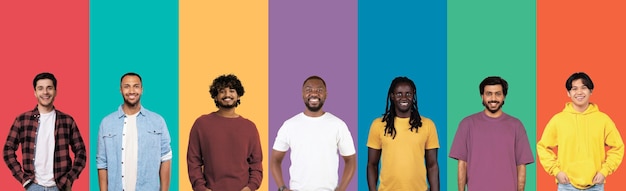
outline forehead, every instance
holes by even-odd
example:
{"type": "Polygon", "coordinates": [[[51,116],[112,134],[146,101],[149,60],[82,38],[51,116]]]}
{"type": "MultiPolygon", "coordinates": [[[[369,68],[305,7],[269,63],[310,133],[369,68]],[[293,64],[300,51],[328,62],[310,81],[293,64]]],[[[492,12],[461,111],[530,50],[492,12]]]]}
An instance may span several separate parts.
{"type": "Polygon", "coordinates": [[[39,86],[53,86],[53,81],[49,79],[39,79],[41,80],[37,80],[36,85],[39,86]]]}
{"type": "Polygon", "coordinates": [[[501,84],[498,84],[494,85],[487,85],[484,87],[484,91],[487,92],[495,92],[502,91],[503,89],[502,85],[501,84]]]}
{"type": "Polygon", "coordinates": [[[321,81],[323,80],[315,79],[310,79],[305,82],[303,87],[325,87],[323,82],[321,81]]]}
{"type": "Polygon", "coordinates": [[[122,80],[122,84],[130,84],[141,83],[139,79],[139,77],[131,75],[127,75],[129,76],[125,76],[122,80]]]}
{"type": "Polygon", "coordinates": [[[406,91],[415,91],[412,86],[408,83],[404,82],[397,84],[396,85],[394,89],[395,92],[406,91]]]}

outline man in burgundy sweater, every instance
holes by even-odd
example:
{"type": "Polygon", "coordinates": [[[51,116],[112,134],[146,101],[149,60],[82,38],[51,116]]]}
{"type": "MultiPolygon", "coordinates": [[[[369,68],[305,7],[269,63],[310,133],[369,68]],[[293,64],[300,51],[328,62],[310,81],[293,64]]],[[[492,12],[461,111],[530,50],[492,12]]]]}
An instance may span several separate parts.
{"type": "Polygon", "coordinates": [[[244,191],[257,190],[262,182],[262,152],[258,130],[253,122],[243,117],[235,112],[236,107],[241,104],[240,97],[244,95],[244,89],[239,79],[234,74],[220,76],[214,80],[210,88],[210,93],[219,111],[200,116],[195,122],[191,129],[187,155],[188,173],[194,191],[207,191],[211,190],[222,191],[235,191],[240,190],[244,191]]]}

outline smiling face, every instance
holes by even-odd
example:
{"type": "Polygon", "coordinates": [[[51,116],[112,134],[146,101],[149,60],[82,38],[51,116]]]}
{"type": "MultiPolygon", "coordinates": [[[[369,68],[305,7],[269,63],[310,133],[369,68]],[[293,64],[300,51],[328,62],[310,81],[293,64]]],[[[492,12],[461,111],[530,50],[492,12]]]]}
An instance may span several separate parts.
{"type": "Polygon", "coordinates": [[[501,109],[503,105],[505,100],[505,96],[504,94],[502,85],[498,84],[499,85],[488,85],[484,86],[484,92],[481,96],[482,98],[482,102],[488,112],[492,114],[490,116],[498,117],[502,112],[501,109]]]}
{"type": "Polygon", "coordinates": [[[572,86],[570,90],[568,91],[568,95],[571,99],[575,108],[580,112],[585,111],[589,104],[589,99],[591,95],[591,89],[590,89],[584,84],[582,79],[577,79],[573,81],[572,82],[572,86]]]}
{"type": "Polygon", "coordinates": [[[219,109],[220,108],[233,108],[237,106],[239,98],[239,96],[235,88],[226,87],[221,89],[220,89],[214,99],[219,109]]]}
{"type": "Polygon", "coordinates": [[[322,80],[318,79],[310,79],[305,82],[303,86],[302,91],[303,100],[307,109],[308,110],[312,112],[316,112],[321,110],[324,104],[327,95],[326,88],[322,80]]]}
{"type": "Polygon", "coordinates": [[[38,106],[49,108],[53,106],[53,103],[56,96],[56,88],[54,85],[52,80],[48,79],[41,79],[36,82],[36,84],[34,94],[38,101],[38,106]]]}
{"type": "Polygon", "coordinates": [[[120,90],[124,100],[124,104],[128,106],[133,107],[137,106],[140,102],[140,98],[142,94],[142,84],[140,78],[137,76],[131,75],[127,75],[122,79],[121,84],[121,88],[120,90]]]}
{"type": "Polygon", "coordinates": [[[397,116],[402,117],[406,117],[410,116],[411,107],[413,106],[415,91],[410,84],[406,83],[399,83],[394,89],[392,95],[390,96],[392,100],[395,107],[395,111],[397,116]]]}

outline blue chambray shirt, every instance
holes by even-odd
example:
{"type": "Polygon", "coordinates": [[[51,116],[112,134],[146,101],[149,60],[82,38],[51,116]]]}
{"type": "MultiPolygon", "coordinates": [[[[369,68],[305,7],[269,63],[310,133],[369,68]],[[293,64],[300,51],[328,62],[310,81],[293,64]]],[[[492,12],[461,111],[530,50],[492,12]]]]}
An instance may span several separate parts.
{"type": "MultiPolygon", "coordinates": [[[[137,117],[138,149],[138,153],[136,190],[159,190],[160,186],[160,178],[159,174],[161,162],[171,160],[171,156],[170,137],[165,121],[159,114],[149,111],[142,106],[137,117]],[[169,153],[170,157],[167,157],[169,153]]],[[[98,169],[107,169],[108,190],[119,191],[123,189],[122,182],[121,166],[122,142],[122,134],[125,115],[120,105],[119,109],[105,117],[101,122],[98,137],[98,144],[96,160],[98,169]]]]}

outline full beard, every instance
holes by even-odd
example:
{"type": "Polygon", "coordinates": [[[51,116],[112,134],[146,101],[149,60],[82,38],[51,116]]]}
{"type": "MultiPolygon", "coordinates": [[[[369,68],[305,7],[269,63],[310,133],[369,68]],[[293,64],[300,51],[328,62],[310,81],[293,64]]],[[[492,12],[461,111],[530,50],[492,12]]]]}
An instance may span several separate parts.
{"type": "Polygon", "coordinates": [[[495,109],[491,109],[488,105],[488,103],[500,103],[496,101],[489,101],[487,102],[482,102],[483,106],[490,112],[492,113],[496,113],[496,112],[500,111],[505,102],[503,100],[502,103],[495,109]]]}

